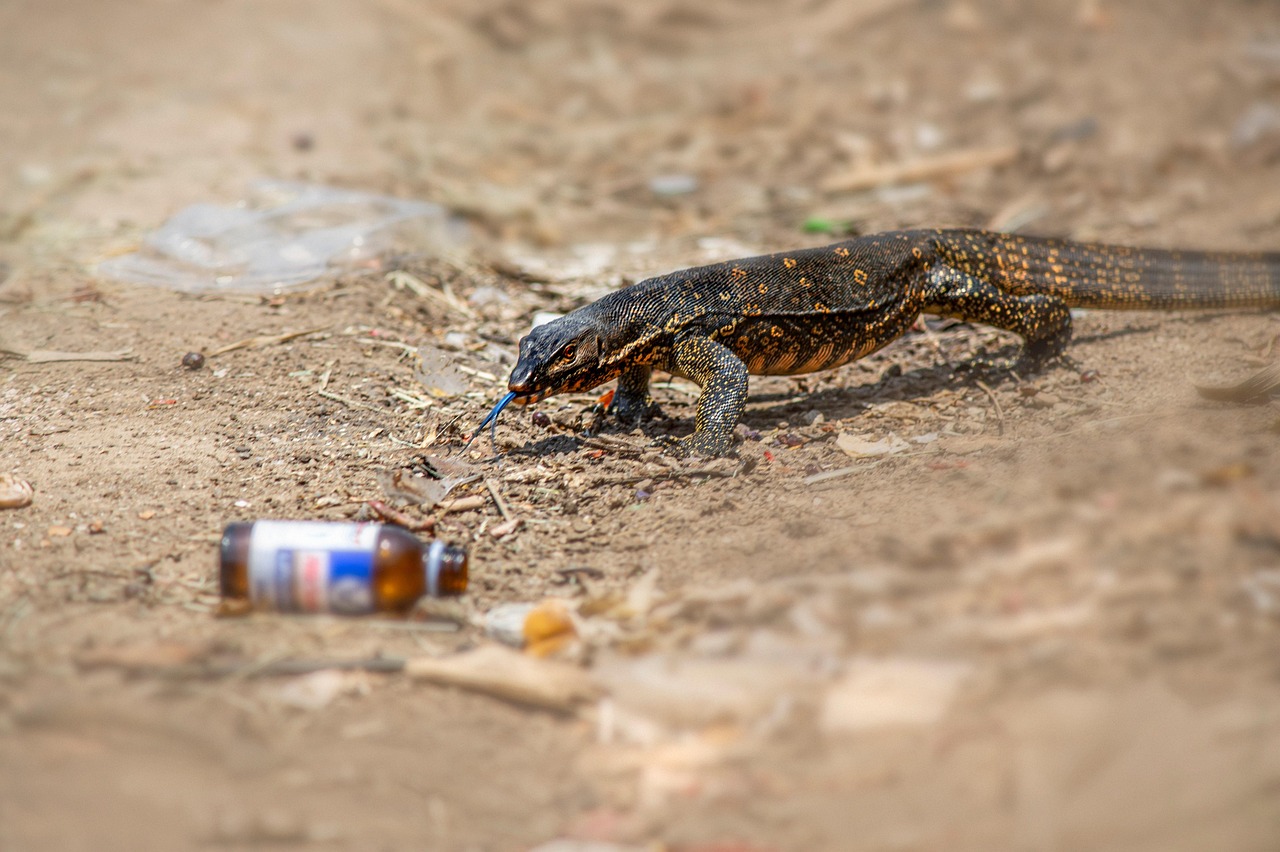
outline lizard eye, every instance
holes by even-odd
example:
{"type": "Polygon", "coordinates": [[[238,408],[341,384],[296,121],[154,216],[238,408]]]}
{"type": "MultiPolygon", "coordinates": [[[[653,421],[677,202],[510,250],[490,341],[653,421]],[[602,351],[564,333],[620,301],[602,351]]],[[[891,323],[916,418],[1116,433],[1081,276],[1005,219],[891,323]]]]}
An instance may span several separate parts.
{"type": "Polygon", "coordinates": [[[570,343],[563,347],[560,353],[561,360],[567,361],[572,360],[576,352],[576,344],[570,343]]]}

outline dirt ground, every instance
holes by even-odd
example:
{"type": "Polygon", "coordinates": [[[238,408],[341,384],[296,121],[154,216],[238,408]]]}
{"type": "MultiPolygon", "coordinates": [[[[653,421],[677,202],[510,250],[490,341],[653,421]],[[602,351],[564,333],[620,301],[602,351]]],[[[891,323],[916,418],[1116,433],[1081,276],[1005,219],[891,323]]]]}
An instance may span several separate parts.
{"type": "Polygon", "coordinates": [[[627,850],[1276,850],[1280,835],[1280,410],[1201,400],[1194,382],[1238,379],[1276,358],[1277,314],[1080,314],[1071,363],[1029,378],[981,381],[958,366],[1016,341],[989,329],[933,322],[864,362],[813,377],[754,380],[738,461],[676,463],[653,450],[653,438],[690,429],[692,386],[677,380],[654,388],[666,414],[640,432],[585,435],[594,396],[555,398],[500,420],[495,457],[486,438],[459,456],[460,439],[499,397],[515,345],[537,311],[563,311],[653,272],[899,227],[965,225],[1137,244],[1252,250],[1280,249],[1280,14],[1274,3],[1074,0],[810,0],[674,2],[459,0],[174,1],[10,0],[0,8],[0,468],[32,483],[34,503],[0,513],[0,850],[258,848],[627,850]],[[285,178],[441,203],[470,225],[468,255],[395,254],[286,295],[192,295],[105,279],[94,272],[189,203],[233,203],[258,178],[285,178]],[[472,550],[472,592],[459,604],[405,620],[217,615],[216,546],[224,523],[261,518],[367,518],[369,499],[388,501],[472,550]],[[488,643],[482,623],[496,606],[559,597],[577,612],[581,637],[562,654],[598,691],[569,711],[551,712],[393,673],[333,669],[340,661],[440,657],[488,643]],[[508,522],[480,481],[452,493],[485,498],[475,510],[426,510],[387,491],[386,472],[420,469],[424,455],[463,459],[491,481],[518,525],[508,522]],[[430,398],[408,348],[427,344],[469,370],[462,396],[430,398]],[[123,353],[121,361],[36,363],[32,351],[123,353]],[[281,676],[277,664],[302,661],[319,671],[281,676]],[[189,350],[208,355],[200,371],[179,365],[189,350]]]}

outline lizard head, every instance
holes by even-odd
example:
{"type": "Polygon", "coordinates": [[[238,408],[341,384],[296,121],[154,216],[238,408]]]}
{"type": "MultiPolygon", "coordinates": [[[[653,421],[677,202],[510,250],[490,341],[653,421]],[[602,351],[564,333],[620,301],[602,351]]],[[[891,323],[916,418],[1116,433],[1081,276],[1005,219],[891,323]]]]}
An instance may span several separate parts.
{"type": "Polygon", "coordinates": [[[577,311],[532,329],[520,342],[518,361],[509,378],[508,389],[518,395],[512,400],[518,404],[528,404],[559,393],[589,390],[614,378],[622,371],[619,364],[606,362],[602,357],[601,339],[592,322],[577,311]]]}

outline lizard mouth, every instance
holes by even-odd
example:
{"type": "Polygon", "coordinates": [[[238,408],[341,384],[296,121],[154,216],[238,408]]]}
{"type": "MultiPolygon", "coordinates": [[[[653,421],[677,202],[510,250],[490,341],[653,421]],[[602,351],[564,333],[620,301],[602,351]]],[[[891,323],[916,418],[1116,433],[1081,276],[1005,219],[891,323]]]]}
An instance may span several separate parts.
{"type": "Polygon", "coordinates": [[[510,401],[516,405],[523,406],[538,402],[548,396],[548,393],[531,392],[527,393],[519,393],[510,401]]]}

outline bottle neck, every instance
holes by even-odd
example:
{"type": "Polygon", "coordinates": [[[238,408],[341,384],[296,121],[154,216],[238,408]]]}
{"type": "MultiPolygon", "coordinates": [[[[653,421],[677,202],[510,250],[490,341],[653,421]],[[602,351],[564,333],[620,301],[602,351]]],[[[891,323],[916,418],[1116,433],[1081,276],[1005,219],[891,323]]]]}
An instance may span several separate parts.
{"type": "Polygon", "coordinates": [[[431,597],[440,597],[441,589],[441,577],[444,567],[446,544],[437,538],[428,547],[423,558],[423,564],[426,594],[431,597]]]}

